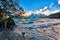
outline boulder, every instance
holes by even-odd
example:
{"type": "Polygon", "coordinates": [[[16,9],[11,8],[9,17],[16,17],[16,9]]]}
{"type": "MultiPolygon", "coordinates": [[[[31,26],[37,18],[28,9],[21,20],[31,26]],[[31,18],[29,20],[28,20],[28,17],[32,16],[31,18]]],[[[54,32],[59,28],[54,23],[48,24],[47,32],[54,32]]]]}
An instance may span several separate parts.
{"type": "Polygon", "coordinates": [[[9,30],[13,29],[13,28],[15,25],[15,23],[13,19],[11,18],[7,18],[9,19],[1,19],[0,22],[0,30],[5,30],[3,29],[9,30]]]}

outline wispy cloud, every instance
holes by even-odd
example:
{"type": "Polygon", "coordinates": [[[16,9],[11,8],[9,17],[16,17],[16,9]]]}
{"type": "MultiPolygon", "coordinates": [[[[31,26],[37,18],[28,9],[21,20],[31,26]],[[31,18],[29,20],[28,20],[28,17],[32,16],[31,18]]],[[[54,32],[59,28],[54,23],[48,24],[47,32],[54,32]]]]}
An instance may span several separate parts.
{"type": "Polygon", "coordinates": [[[47,10],[48,7],[46,6],[43,8],[38,10],[42,11],[47,10]]]}
{"type": "Polygon", "coordinates": [[[51,3],[49,7],[50,9],[52,7],[54,3],[51,3]]]}
{"type": "Polygon", "coordinates": [[[42,9],[45,10],[49,7],[46,6],[42,9]]]}

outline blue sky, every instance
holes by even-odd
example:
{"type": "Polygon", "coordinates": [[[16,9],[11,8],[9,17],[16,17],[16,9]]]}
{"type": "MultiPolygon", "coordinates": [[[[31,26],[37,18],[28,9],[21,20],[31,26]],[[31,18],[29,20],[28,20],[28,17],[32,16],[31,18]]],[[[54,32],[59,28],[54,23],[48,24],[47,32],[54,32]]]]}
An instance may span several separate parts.
{"type": "Polygon", "coordinates": [[[33,11],[41,9],[47,6],[48,8],[46,9],[51,10],[60,9],[60,4],[58,4],[58,0],[19,0],[19,4],[22,8],[23,7],[24,10],[29,11],[33,11]],[[49,8],[52,3],[53,3],[52,7],[50,8],[49,8]]]}

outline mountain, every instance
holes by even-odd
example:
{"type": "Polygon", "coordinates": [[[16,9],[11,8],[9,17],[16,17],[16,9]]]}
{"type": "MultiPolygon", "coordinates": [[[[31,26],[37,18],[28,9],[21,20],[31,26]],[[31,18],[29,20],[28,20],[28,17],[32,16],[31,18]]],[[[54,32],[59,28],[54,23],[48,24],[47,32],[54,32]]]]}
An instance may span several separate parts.
{"type": "Polygon", "coordinates": [[[54,18],[60,18],[60,12],[56,12],[58,13],[51,14],[47,17],[54,18]]]}
{"type": "Polygon", "coordinates": [[[47,16],[44,14],[36,14],[32,13],[28,18],[39,18],[47,16]]]}

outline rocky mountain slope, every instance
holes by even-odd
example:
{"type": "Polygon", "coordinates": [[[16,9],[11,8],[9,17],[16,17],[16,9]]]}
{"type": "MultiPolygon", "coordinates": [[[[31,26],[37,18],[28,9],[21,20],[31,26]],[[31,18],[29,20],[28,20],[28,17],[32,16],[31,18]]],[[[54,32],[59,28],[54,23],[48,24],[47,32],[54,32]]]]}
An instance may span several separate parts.
{"type": "Polygon", "coordinates": [[[60,12],[58,12],[53,14],[52,14],[47,17],[54,18],[60,18],[60,12]]]}

